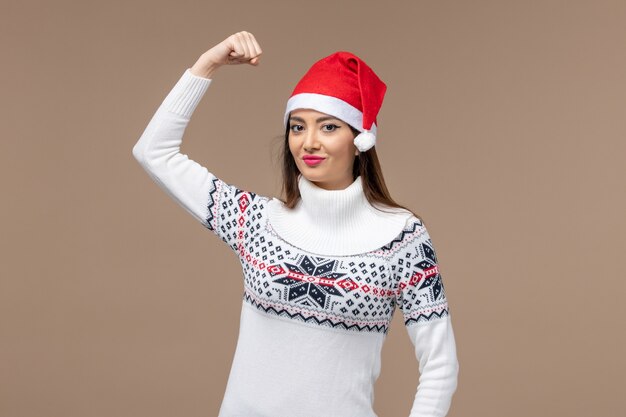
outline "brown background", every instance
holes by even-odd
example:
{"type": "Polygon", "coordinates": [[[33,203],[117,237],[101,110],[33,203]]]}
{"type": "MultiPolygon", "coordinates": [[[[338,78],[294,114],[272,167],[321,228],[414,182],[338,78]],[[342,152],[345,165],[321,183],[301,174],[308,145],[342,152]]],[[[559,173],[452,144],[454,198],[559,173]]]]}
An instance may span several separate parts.
{"type": "MultiPolygon", "coordinates": [[[[295,2],[105,1],[3,2],[1,22],[2,68],[2,264],[0,296],[0,416],[5,417],[217,416],[237,338],[242,284],[240,265],[231,250],[164,194],[134,160],[130,151],[163,98],[201,53],[239,30],[251,31],[264,49],[261,65],[220,68],[186,131],[183,151],[226,181],[261,194],[278,196],[280,176],[274,158],[286,100],[295,84],[313,62],[339,49],[354,52],[370,64],[389,87],[379,118],[378,150],[392,196],[424,216],[437,249],[453,319],[460,365],[459,383],[449,417],[615,416],[624,412],[624,303],[625,193],[626,1],[411,1],[399,2],[327,1],[295,2]]],[[[418,366],[399,314],[395,315],[384,350],[382,373],[376,385],[375,409],[381,417],[408,416],[418,380],[418,366]]]]}

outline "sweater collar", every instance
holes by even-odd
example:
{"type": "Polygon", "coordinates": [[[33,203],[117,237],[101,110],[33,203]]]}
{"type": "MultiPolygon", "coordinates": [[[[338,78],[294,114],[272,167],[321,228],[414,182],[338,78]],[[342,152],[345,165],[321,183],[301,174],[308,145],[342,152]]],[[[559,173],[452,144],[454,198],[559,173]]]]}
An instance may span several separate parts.
{"type": "Polygon", "coordinates": [[[332,230],[343,226],[345,222],[350,222],[354,220],[351,214],[360,209],[363,209],[368,203],[363,191],[361,177],[356,178],[347,188],[336,190],[327,190],[306,179],[303,175],[299,175],[298,184],[301,197],[301,209],[306,213],[309,220],[327,229],[332,230]]]}
{"type": "Polygon", "coordinates": [[[329,256],[341,256],[359,254],[379,249],[389,243],[401,232],[412,213],[402,209],[384,207],[389,213],[379,211],[368,202],[363,190],[362,177],[358,176],[349,187],[338,190],[325,190],[299,174],[298,184],[301,197],[293,209],[286,208],[282,201],[275,198],[268,203],[268,218],[270,226],[281,238],[296,247],[315,254],[329,256]]]}

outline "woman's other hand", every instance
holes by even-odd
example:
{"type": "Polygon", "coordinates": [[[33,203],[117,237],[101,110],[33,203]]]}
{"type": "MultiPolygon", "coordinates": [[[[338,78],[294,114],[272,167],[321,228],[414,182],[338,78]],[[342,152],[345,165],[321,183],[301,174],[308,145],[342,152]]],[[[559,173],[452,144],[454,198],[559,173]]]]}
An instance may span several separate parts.
{"type": "Polygon", "coordinates": [[[191,68],[191,72],[195,75],[207,78],[211,78],[216,70],[223,65],[235,65],[247,63],[255,66],[259,64],[259,58],[262,53],[261,47],[252,34],[246,31],[240,31],[230,36],[201,55],[197,62],[191,68]]]}

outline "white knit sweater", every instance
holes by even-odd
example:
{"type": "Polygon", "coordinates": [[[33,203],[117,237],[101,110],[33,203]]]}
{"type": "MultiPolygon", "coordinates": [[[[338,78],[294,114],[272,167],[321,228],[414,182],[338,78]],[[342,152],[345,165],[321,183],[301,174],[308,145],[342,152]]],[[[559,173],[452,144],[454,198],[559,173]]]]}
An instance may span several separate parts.
{"type": "Polygon", "coordinates": [[[325,190],[299,175],[300,200],[293,210],[287,209],[280,200],[240,189],[219,179],[204,167],[180,152],[184,131],[196,107],[213,80],[195,76],[188,67],[156,112],[133,149],[133,155],[154,181],[189,213],[230,247],[241,262],[243,273],[243,292],[238,343],[218,417],[373,417],[374,384],[379,375],[381,350],[396,306],[400,309],[419,364],[420,377],[410,417],[444,417],[447,413],[457,386],[458,364],[450,314],[433,244],[425,227],[420,220],[404,209],[384,214],[369,205],[364,195],[360,176],[344,190],[325,190]]]}

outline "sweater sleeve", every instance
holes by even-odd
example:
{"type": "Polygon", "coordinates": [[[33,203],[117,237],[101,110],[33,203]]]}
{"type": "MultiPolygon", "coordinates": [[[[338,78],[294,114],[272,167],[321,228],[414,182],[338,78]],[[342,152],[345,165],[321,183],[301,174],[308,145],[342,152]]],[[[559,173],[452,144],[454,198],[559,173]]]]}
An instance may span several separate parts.
{"type": "Polygon", "coordinates": [[[206,168],[180,152],[183,135],[193,113],[213,79],[193,75],[188,67],[159,107],[132,150],[133,156],[159,187],[206,228],[210,230],[235,251],[238,249],[238,237],[245,235],[237,225],[243,223],[241,214],[250,209],[250,201],[257,196],[253,193],[244,191],[219,179],[206,168]]]}
{"type": "Polygon", "coordinates": [[[446,417],[451,405],[452,397],[456,389],[459,366],[456,354],[456,345],[448,305],[433,243],[424,224],[417,219],[413,224],[414,229],[396,254],[394,265],[397,282],[396,301],[403,315],[405,327],[414,347],[414,352],[419,364],[419,382],[409,417],[446,417]]]}

